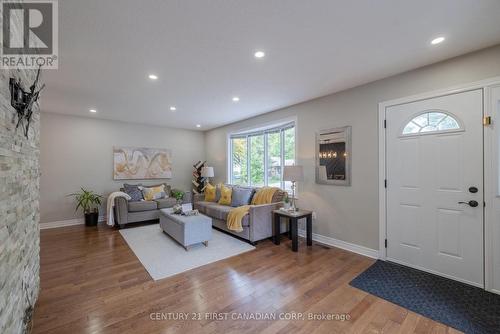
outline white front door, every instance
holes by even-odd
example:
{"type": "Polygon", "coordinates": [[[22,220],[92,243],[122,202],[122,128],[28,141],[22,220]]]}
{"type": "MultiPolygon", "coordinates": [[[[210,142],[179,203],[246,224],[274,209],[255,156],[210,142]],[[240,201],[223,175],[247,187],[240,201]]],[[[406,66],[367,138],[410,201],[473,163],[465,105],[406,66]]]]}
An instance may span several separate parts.
{"type": "Polygon", "coordinates": [[[420,269],[477,286],[483,287],[483,161],[482,90],[474,90],[390,107],[386,108],[386,117],[387,233],[387,260],[420,269]]]}

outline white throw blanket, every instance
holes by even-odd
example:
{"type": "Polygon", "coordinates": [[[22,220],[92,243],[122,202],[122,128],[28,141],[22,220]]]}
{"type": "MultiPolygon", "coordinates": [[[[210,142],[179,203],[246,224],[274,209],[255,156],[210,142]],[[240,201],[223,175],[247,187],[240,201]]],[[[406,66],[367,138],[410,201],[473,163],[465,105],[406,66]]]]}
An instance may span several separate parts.
{"type": "Polygon", "coordinates": [[[107,224],[110,226],[114,226],[114,217],[113,210],[115,203],[115,198],[119,197],[123,197],[128,200],[132,199],[129,195],[123,192],[113,192],[108,196],[107,205],[107,224]]]}

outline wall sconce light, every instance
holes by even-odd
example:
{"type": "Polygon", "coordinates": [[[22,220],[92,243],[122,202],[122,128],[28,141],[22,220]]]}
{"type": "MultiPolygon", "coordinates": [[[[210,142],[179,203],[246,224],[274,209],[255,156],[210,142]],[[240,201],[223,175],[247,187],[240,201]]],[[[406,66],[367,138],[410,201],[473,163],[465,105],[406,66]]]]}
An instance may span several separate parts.
{"type": "MultiPolygon", "coordinates": [[[[327,158],[332,159],[332,158],[334,159],[338,157],[338,153],[334,151],[331,151],[327,152],[320,152],[319,154],[319,158],[325,159],[327,158]]],[[[346,157],[346,153],[343,153],[343,156],[346,157]]]]}

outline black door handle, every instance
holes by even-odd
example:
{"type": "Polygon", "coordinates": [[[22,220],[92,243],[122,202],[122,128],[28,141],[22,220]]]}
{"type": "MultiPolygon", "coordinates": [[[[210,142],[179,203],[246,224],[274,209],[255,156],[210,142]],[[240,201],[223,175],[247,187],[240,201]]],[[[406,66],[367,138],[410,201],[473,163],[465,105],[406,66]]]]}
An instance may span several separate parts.
{"type": "Polygon", "coordinates": [[[477,201],[473,200],[472,200],[468,202],[457,202],[460,204],[466,204],[472,207],[476,207],[480,204],[477,201]]]}

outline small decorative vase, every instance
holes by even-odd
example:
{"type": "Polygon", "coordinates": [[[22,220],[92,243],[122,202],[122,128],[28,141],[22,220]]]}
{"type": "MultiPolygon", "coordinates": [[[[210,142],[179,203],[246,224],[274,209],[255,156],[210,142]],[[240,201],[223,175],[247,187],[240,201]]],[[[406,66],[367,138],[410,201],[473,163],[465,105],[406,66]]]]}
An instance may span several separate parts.
{"type": "Polygon", "coordinates": [[[177,204],[173,206],[172,209],[174,213],[174,214],[179,215],[182,213],[182,205],[177,204]]]}

